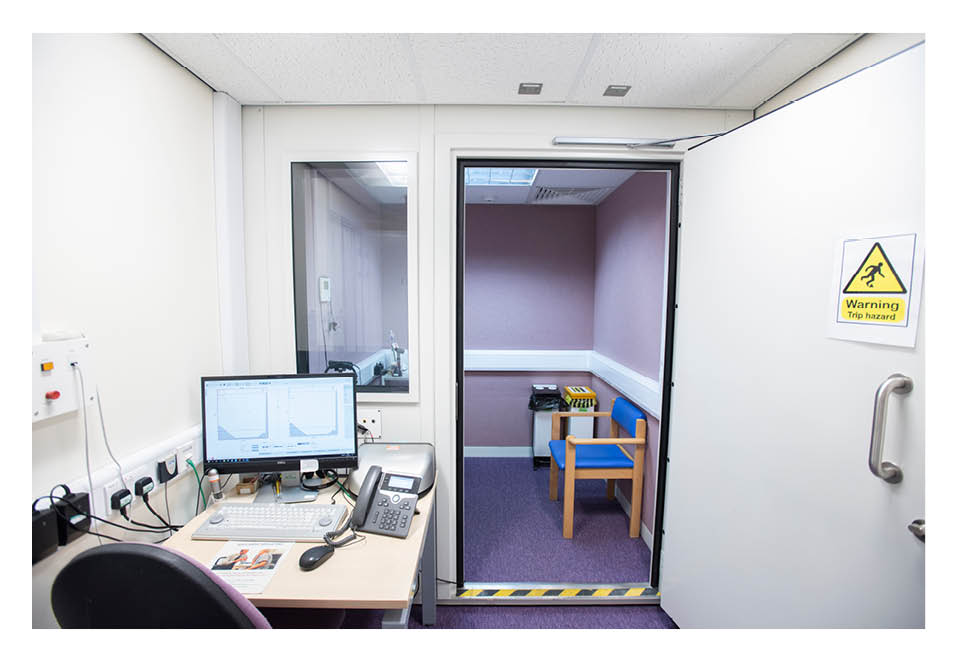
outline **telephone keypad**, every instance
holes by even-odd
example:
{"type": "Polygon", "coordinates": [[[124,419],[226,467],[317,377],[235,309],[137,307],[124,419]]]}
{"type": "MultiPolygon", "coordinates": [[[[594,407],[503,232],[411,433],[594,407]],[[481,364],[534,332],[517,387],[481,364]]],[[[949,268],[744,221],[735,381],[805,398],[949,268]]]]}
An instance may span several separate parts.
{"type": "Polygon", "coordinates": [[[411,520],[418,498],[418,490],[421,477],[382,473],[373,496],[370,500],[369,517],[358,529],[367,532],[402,538],[406,538],[411,527],[411,520]]]}

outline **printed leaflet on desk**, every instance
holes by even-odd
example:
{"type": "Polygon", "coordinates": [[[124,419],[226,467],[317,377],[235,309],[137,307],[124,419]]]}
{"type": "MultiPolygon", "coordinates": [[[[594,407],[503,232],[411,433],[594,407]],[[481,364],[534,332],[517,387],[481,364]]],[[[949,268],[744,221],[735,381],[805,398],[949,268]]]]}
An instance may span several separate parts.
{"type": "Polygon", "coordinates": [[[271,543],[228,541],[222,548],[210,566],[211,570],[243,594],[261,594],[275,574],[279,565],[292,548],[293,543],[271,543]]]}

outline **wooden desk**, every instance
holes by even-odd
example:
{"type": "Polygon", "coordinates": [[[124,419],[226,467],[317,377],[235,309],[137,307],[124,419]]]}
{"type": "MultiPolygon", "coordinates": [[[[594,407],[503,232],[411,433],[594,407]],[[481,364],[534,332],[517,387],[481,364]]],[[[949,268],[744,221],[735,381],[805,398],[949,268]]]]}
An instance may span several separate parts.
{"type": "MultiPolygon", "coordinates": [[[[384,609],[383,628],[406,628],[418,571],[421,567],[422,620],[425,625],[435,624],[436,602],[436,554],[434,504],[434,490],[419,499],[408,538],[402,539],[360,532],[364,539],[337,550],[324,564],[310,572],[302,571],[298,565],[299,556],[307,549],[322,542],[295,543],[263,594],[246,596],[259,607],[384,609]]],[[[209,512],[202,512],[166,541],[165,545],[184,553],[209,566],[225,541],[192,540],[191,535],[208,516],[209,512]]],[[[321,492],[315,503],[329,503],[333,492],[321,492]]],[[[232,496],[226,502],[252,502],[253,496],[232,496]]],[[[336,502],[349,504],[341,493],[336,502]]]]}

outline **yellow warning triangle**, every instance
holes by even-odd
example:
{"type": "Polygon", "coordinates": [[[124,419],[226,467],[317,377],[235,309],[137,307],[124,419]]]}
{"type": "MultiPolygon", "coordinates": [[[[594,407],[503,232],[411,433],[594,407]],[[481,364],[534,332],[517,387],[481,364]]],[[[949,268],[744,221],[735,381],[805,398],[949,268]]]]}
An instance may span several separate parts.
{"type": "Polygon", "coordinates": [[[843,290],[843,293],[906,293],[906,289],[879,242],[876,242],[843,290]]]}

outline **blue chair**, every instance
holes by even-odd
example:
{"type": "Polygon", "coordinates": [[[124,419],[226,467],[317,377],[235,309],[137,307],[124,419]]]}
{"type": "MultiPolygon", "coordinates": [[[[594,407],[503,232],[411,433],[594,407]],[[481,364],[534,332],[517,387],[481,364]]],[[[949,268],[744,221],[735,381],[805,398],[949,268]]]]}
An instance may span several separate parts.
{"type": "Polygon", "coordinates": [[[631,505],[629,529],[629,536],[633,538],[639,537],[640,533],[643,466],[646,437],[646,416],[640,409],[623,398],[614,398],[610,412],[557,412],[552,414],[552,439],[549,443],[550,453],[550,468],[549,495],[551,500],[558,500],[558,472],[564,469],[563,537],[569,539],[573,537],[575,479],[607,479],[607,498],[614,499],[615,479],[631,479],[631,505]],[[610,417],[611,438],[578,438],[570,434],[564,441],[560,440],[562,418],[579,417],[610,417]],[[625,451],[623,445],[635,445],[634,458],[625,451]]]}

